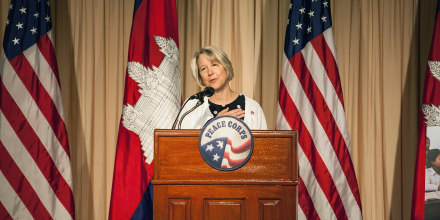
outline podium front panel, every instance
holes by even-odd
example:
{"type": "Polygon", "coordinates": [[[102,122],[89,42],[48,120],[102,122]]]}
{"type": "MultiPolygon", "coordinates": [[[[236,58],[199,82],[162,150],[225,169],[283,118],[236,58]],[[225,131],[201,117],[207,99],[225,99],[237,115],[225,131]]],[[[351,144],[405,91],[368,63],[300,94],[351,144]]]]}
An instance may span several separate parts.
{"type": "Polygon", "coordinates": [[[154,200],[153,205],[154,219],[297,219],[296,209],[297,187],[298,183],[296,155],[297,137],[295,131],[252,131],[254,138],[254,147],[252,155],[246,164],[236,170],[228,171],[221,171],[213,168],[204,161],[199,151],[198,141],[200,130],[155,130],[155,147],[153,187],[154,200]]]}
{"type": "Polygon", "coordinates": [[[194,220],[201,219],[262,219],[273,220],[282,219],[291,220],[296,218],[296,186],[244,185],[163,185],[158,186],[154,185],[154,219],[190,219],[194,220]],[[177,215],[173,207],[175,207],[175,201],[182,201],[179,210],[180,211],[177,215]]]}
{"type": "Polygon", "coordinates": [[[254,150],[248,162],[239,169],[231,171],[223,171],[217,170],[208,165],[203,159],[199,151],[198,141],[200,130],[155,130],[155,155],[154,159],[155,163],[154,177],[156,184],[174,183],[175,184],[189,183],[194,184],[232,184],[236,183],[259,184],[285,184],[290,185],[296,183],[297,179],[296,146],[297,138],[295,131],[252,131],[254,138],[254,150]]]}

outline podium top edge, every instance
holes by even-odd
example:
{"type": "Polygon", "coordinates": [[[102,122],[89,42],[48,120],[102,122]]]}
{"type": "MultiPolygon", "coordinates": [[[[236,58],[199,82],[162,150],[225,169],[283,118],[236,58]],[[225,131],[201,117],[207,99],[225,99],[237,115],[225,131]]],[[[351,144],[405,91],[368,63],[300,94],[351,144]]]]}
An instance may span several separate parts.
{"type": "MultiPolygon", "coordinates": [[[[161,136],[177,136],[181,135],[188,136],[199,136],[201,131],[201,129],[155,129],[154,131],[155,137],[156,135],[161,136]]],[[[290,136],[294,135],[298,132],[294,130],[251,130],[252,134],[255,136],[263,136],[267,135],[272,136],[290,136]]]]}

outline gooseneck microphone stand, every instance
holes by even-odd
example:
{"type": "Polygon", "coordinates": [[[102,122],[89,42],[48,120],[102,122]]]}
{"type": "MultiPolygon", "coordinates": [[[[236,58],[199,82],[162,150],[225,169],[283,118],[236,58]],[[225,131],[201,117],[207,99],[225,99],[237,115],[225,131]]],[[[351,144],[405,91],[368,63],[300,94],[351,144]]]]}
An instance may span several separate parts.
{"type": "Polygon", "coordinates": [[[183,118],[190,113],[195,109],[204,103],[204,98],[205,96],[209,97],[213,95],[215,91],[214,90],[212,87],[206,87],[204,90],[192,96],[189,99],[188,98],[180,109],[175,120],[171,129],[174,129],[176,125],[177,119],[178,119],[181,112],[188,101],[194,99],[198,99],[198,101],[195,106],[183,114],[179,122],[178,129],[180,129],[183,118]]]}
{"type": "Polygon", "coordinates": [[[198,107],[203,104],[203,100],[198,100],[198,101],[194,107],[193,107],[189,110],[183,114],[179,121],[178,129],[182,128],[181,127],[181,124],[185,116],[192,112],[194,110],[198,107]]]}
{"type": "MultiPolygon", "coordinates": [[[[172,129],[176,128],[175,127],[180,114],[186,104],[190,99],[187,99],[182,106],[179,111],[176,117],[172,127],[170,128],[172,129]]],[[[180,129],[180,126],[179,127],[180,129]]]]}

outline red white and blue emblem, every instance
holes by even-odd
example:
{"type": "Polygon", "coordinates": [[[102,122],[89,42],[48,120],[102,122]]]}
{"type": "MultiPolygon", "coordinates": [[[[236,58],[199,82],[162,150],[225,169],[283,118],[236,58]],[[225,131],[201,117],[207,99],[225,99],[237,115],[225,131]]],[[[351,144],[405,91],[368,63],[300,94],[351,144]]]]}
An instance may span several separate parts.
{"type": "Polygon", "coordinates": [[[224,171],[229,171],[237,169],[244,165],[248,161],[252,154],[253,148],[253,136],[248,126],[241,120],[231,116],[220,116],[212,119],[206,123],[199,137],[199,150],[204,160],[213,168],[224,171]]]}

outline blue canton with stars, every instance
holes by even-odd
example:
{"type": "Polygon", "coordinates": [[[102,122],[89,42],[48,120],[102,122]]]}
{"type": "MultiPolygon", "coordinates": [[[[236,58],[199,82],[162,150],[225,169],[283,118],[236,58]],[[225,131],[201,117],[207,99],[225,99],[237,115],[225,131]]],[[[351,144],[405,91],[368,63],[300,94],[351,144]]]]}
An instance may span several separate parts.
{"type": "Polygon", "coordinates": [[[48,0],[12,0],[10,3],[8,17],[6,22],[6,26],[3,43],[3,48],[5,52],[6,56],[9,60],[15,57],[36,43],[39,38],[45,34],[52,28],[49,4],[48,0]]]}
{"type": "Polygon", "coordinates": [[[224,155],[226,146],[228,139],[227,137],[221,137],[223,138],[218,138],[209,142],[205,144],[200,147],[200,152],[207,163],[217,169],[222,167],[221,166],[224,155]]]}
{"type": "Polygon", "coordinates": [[[329,0],[291,0],[291,3],[289,13],[289,18],[286,32],[284,52],[289,59],[295,54],[302,50],[310,40],[321,34],[326,30],[331,27],[331,16],[329,0]]]}

